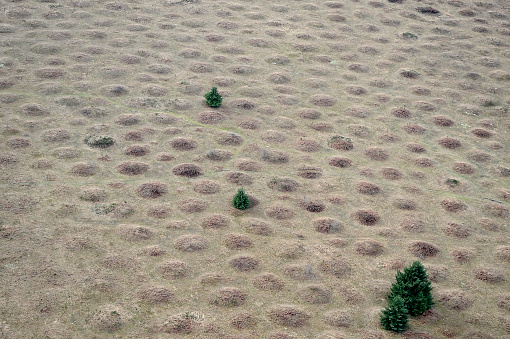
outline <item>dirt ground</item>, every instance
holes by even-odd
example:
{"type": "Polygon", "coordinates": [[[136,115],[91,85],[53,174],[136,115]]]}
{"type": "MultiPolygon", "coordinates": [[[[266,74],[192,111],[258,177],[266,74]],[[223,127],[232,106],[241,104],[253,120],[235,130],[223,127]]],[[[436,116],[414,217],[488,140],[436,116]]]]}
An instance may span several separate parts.
{"type": "Polygon", "coordinates": [[[7,0],[0,3],[0,338],[9,338],[335,338],[510,338],[510,142],[510,3],[505,0],[339,0],[335,1],[97,0],[7,0]],[[382,330],[378,319],[396,272],[418,259],[425,265],[432,283],[435,306],[423,316],[411,319],[408,332],[398,335],[382,330]],[[250,196],[251,207],[243,212],[232,207],[232,198],[240,187],[250,196]],[[221,108],[208,108],[203,95],[215,85],[224,99],[221,108]]]}

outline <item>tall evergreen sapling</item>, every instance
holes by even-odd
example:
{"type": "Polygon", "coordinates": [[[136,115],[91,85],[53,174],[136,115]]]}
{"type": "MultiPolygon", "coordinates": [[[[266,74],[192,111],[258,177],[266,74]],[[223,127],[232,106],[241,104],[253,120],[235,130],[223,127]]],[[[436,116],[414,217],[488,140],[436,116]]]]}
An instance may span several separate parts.
{"type": "Polygon", "coordinates": [[[407,308],[406,308],[404,299],[400,296],[396,296],[389,302],[389,306],[383,310],[380,320],[382,325],[386,330],[390,330],[396,332],[401,332],[405,331],[408,327],[408,320],[409,314],[407,308]]]}
{"type": "Polygon", "coordinates": [[[390,294],[387,296],[390,302],[397,297],[402,297],[410,315],[415,316],[422,314],[433,306],[433,299],[431,291],[432,290],[431,283],[428,279],[425,269],[419,261],[415,261],[411,266],[404,268],[404,272],[398,271],[396,277],[396,282],[392,285],[390,294]]]}
{"type": "Polygon", "coordinates": [[[222,97],[218,92],[216,87],[212,87],[211,91],[205,94],[204,96],[206,100],[206,104],[211,107],[220,107],[222,102],[222,97]]]}
{"type": "Polygon", "coordinates": [[[237,209],[244,210],[250,207],[250,202],[249,198],[245,193],[243,189],[239,189],[236,195],[234,196],[233,201],[233,206],[237,209]]]}

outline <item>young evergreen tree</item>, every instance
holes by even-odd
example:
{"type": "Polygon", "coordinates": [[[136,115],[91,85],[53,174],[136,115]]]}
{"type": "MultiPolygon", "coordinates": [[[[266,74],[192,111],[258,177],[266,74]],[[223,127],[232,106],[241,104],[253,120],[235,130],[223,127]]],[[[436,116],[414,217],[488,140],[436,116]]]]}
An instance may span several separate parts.
{"type": "Polygon", "coordinates": [[[243,189],[239,189],[236,195],[234,196],[233,201],[233,206],[237,209],[244,210],[250,207],[250,202],[249,198],[245,193],[243,189]]]}
{"type": "Polygon", "coordinates": [[[397,332],[401,332],[405,331],[408,327],[408,319],[409,315],[403,298],[399,296],[395,296],[389,303],[389,306],[383,310],[380,318],[381,324],[386,330],[397,332]]]}
{"type": "Polygon", "coordinates": [[[206,104],[211,107],[220,107],[222,102],[222,97],[218,92],[216,87],[212,87],[211,91],[205,94],[204,96],[206,100],[206,104]]]}
{"type": "Polygon", "coordinates": [[[407,309],[411,316],[416,316],[422,314],[433,306],[433,299],[431,291],[432,290],[431,283],[428,279],[425,268],[423,266],[419,261],[415,261],[411,266],[404,268],[404,272],[398,271],[396,277],[396,282],[392,285],[390,294],[388,296],[390,302],[397,297],[403,298],[407,309]]]}

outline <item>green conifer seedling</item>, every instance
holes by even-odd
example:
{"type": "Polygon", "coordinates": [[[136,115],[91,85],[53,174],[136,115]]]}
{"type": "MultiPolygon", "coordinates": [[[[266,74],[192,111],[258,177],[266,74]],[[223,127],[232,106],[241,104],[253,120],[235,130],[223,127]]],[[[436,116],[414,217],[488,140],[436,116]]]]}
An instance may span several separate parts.
{"type": "Polygon", "coordinates": [[[389,306],[383,310],[380,318],[381,324],[386,330],[397,332],[402,332],[406,330],[408,326],[408,319],[409,315],[403,298],[399,296],[395,296],[389,303],[389,306]]]}
{"type": "Polygon", "coordinates": [[[233,201],[233,206],[237,209],[244,210],[250,207],[250,202],[249,198],[245,193],[243,189],[239,189],[236,195],[234,196],[233,201]]]}
{"type": "Polygon", "coordinates": [[[433,299],[431,291],[432,290],[431,283],[428,279],[425,268],[423,266],[419,261],[415,261],[411,266],[404,268],[404,272],[398,271],[396,277],[396,281],[391,288],[391,292],[388,296],[390,302],[397,297],[402,297],[410,315],[415,316],[422,314],[433,306],[433,299]]]}
{"type": "Polygon", "coordinates": [[[218,92],[216,87],[212,87],[211,91],[205,94],[204,96],[206,100],[206,104],[211,107],[220,107],[222,102],[222,97],[218,92]]]}

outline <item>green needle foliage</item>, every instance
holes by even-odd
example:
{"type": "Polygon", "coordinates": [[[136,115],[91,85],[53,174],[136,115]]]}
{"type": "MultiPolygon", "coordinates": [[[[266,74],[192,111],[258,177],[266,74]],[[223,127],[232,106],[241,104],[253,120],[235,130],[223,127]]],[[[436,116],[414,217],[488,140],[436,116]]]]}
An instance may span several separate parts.
{"type": "Polygon", "coordinates": [[[383,310],[380,320],[383,327],[387,330],[398,332],[402,332],[406,330],[408,326],[408,320],[409,314],[407,308],[406,308],[404,299],[400,296],[396,296],[389,302],[389,306],[383,310]]]}
{"type": "Polygon", "coordinates": [[[404,268],[404,272],[398,271],[396,277],[396,283],[393,284],[391,288],[391,293],[387,296],[390,302],[397,297],[403,298],[407,309],[411,316],[416,316],[422,314],[433,306],[433,299],[431,291],[432,290],[431,283],[428,279],[425,268],[423,266],[419,261],[415,261],[411,266],[404,268]]]}
{"type": "Polygon", "coordinates": [[[236,195],[234,196],[233,201],[233,206],[237,209],[244,210],[250,207],[250,202],[249,198],[245,193],[243,189],[239,189],[236,195]]]}
{"type": "Polygon", "coordinates": [[[211,91],[205,94],[204,96],[206,100],[206,104],[211,107],[220,107],[222,102],[222,97],[218,92],[216,87],[212,87],[211,91]]]}

